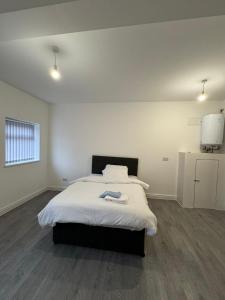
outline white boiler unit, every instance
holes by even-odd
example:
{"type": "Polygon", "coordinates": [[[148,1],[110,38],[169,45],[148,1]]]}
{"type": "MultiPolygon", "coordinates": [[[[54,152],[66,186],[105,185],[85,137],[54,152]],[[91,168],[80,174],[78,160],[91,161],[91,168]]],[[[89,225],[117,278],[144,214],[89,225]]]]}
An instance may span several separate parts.
{"type": "Polygon", "coordinates": [[[202,120],[201,135],[201,145],[204,146],[218,146],[223,144],[224,121],[224,116],[221,112],[217,114],[209,114],[204,116],[202,120]]]}

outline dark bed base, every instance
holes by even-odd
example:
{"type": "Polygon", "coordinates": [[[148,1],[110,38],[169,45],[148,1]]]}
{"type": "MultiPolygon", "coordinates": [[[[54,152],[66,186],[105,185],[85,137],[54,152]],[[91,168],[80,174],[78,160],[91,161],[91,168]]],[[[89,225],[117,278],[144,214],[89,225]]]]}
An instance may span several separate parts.
{"type": "Polygon", "coordinates": [[[145,256],[144,250],[145,230],[138,231],[134,231],[116,228],[105,227],[97,226],[92,226],[76,223],[56,223],[56,226],[53,227],[53,239],[54,243],[72,244],[75,245],[95,248],[114,251],[127,253],[139,255],[143,257],[145,256]]]}

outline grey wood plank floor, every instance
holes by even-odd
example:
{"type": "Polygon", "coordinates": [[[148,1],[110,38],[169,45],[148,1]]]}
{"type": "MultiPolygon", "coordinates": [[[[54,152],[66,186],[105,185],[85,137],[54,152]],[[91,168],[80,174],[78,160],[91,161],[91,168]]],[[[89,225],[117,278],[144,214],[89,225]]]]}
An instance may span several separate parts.
{"type": "Polygon", "coordinates": [[[225,212],[199,209],[190,210],[181,208],[174,201],[151,200],[150,205],[158,219],[158,233],[154,238],[146,237],[146,258],[124,254],[66,245],[53,245],[51,229],[42,229],[38,226],[36,215],[56,193],[49,191],[8,213],[0,218],[0,300],[12,299],[45,300],[51,299],[60,300],[68,299],[97,300],[122,299],[137,300],[162,299],[180,300],[187,299],[225,299],[225,212]]]}

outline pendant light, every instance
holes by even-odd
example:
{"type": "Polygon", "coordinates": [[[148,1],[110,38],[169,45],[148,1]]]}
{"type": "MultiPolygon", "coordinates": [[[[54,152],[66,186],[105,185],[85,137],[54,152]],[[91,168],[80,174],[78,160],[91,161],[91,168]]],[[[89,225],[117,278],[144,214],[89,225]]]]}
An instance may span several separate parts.
{"type": "Polygon", "coordinates": [[[58,48],[54,47],[53,49],[54,59],[54,64],[52,68],[50,69],[50,73],[49,71],[51,77],[55,80],[56,80],[56,81],[61,79],[61,74],[58,67],[57,62],[57,53],[59,52],[58,48]]]}
{"type": "Polygon", "coordinates": [[[206,100],[208,96],[207,95],[205,92],[205,84],[206,84],[208,80],[207,79],[203,79],[205,80],[202,80],[202,91],[198,96],[198,98],[197,98],[199,102],[202,102],[206,100]]]}

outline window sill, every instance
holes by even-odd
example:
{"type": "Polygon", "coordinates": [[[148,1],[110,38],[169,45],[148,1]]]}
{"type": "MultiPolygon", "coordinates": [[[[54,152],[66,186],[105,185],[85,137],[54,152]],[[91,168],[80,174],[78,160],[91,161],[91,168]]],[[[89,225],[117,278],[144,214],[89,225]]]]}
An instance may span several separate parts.
{"type": "Polygon", "coordinates": [[[40,162],[40,159],[37,160],[27,161],[15,163],[7,164],[4,165],[5,168],[17,166],[31,164],[35,163],[40,162]]]}

